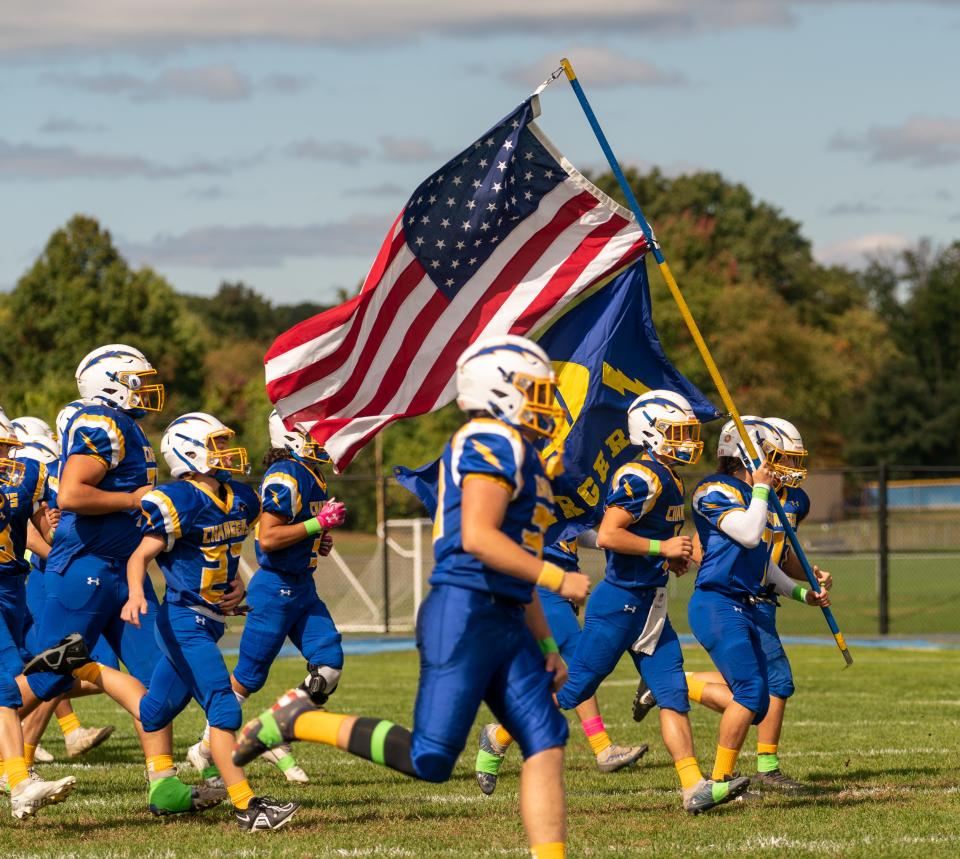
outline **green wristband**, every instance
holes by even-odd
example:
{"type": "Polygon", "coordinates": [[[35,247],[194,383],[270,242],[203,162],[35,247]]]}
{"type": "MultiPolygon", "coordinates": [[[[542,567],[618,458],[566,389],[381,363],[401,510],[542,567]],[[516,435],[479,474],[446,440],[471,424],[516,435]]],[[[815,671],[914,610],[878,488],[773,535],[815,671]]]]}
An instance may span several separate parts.
{"type": "Polygon", "coordinates": [[[809,590],[798,585],[794,587],[791,595],[793,599],[799,602],[806,602],[806,596],[809,590]]]}
{"type": "Polygon", "coordinates": [[[548,637],[548,638],[537,641],[541,651],[544,656],[551,653],[559,654],[559,649],[554,637],[548,637]]]}
{"type": "Polygon", "coordinates": [[[755,498],[767,501],[769,497],[769,487],[759,485],[753,487],[752,494],[752,498],[755,498]]]}
{"type": "Polygon", "coordinates": [[[305,521],[304,524],[306,531],[308,535],[315,535],[319,533],[324,529],[316,517],[314,517],[305,521]]]}
{"type": "Polygon", "coordinates": [[[656,539],[650,539],[647,554],[653,556],[660,554],[661,546],[661,541],[656,539]]]}

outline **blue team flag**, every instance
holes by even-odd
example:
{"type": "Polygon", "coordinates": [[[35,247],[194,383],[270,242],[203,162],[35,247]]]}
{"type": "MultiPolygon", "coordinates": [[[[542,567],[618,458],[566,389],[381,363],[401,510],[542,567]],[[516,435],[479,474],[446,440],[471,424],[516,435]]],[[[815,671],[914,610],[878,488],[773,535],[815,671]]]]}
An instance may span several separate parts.
{"type": "MultiPolygon", "coordinates": [[[[637,449],[628,442],[626,410],[635,397],[651,389],[668,389],[684,395],[701,421],[710,421],[721,415],[714,405],[671,364],[664,352],[653,323],[645,261],[641,258],[534,336],[550,357],[557,375],[557,397],[567,416],[562,431],[564,473],[553,481],[557,520],[547,533],[546,543],[569,539],[600,522],[611,477],[618,467],[636,455],[637,449]]],[[[396,479],[425,504],[431,515],[435,515],[439,460],[416,469],[395,468],[396,479]]]]}

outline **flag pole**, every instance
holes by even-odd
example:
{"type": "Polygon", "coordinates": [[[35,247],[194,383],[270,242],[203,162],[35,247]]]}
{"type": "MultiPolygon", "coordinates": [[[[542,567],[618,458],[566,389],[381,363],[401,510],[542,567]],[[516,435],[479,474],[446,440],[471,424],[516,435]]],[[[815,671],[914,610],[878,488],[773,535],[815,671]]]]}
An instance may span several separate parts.
{"type": "MultiPolygon", "coordinates": [[[[633,193],[588,101],[568,58],[562,58],[561,65],[594,133],[631,210],[644,234],[665,282],[673,297],[696,345],[725,407],[733,419],[750,458],[759,466],[759,457],[726,385],[694,318],[679,288],[650,225],[633,193]]],[[[801,564],[811,588],[818,594],[821,590],[820,585],[778,498],[774,491],[768,500],[780,519],[787,537],[801,564]]],[[[847,665],[851,665],[853,660],[843,636],[829,607],[820,607],[847,665]]]]}

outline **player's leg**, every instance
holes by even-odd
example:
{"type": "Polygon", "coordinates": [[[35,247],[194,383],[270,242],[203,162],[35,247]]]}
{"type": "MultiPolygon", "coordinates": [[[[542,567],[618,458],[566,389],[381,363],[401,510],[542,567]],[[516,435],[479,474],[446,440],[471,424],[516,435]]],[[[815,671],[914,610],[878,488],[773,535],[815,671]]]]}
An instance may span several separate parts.
{"type": "Polygon", "coordinates": [[[270,709],[244,727],[234,751],[234,762],[241,766],[257,757],[264,749],[297,739],[333,746],[415,778],[438,783],[447,780],[464,746],[490,676],[502,659],[503,639],[497,637],[497,609],[486,596],[454,587],[442,586],[433,588],[421,607],[417,622],[417,639],[420,656],[420,673],[413,732],[386,720],[320,711],[302,688],[290,690],[270,709]]]}
{"type": "Polygon", "coordinates": [[[525,625],[517,624],[508,629],[509,657],[491,679],[487,689],[486,702],[515,739],[524,757],[520,783],[521,815],[533,857],[560,857],[564,856],[566,837],[566,810],[563,771],[564,749],[570,732],[566,720],[556,708],[552,699],[552,675],[545,670],[543,656],[525,625]]]}
{"type": "Polygon", "coordinates": [[[709,654],[731,689],[733,699],[721,717],[713,779],[720,781],[733,775],[737,759],[750,726],[762,720],[770,703],[766,680],[766,667],[753,620],[751,607],[724,595],[696,589],[688,607],[691,630],[709,654]]]}
{"type": "MultiPolygon", "coordinates": [[[[111,735],[115,729],[112,724],[101,727],[82,725],[69,698],[64,698],[55,711],[69,757],[77,757],[85,754],[105,742],[111,735]]],[[[91,652],[93,661],[119,670],[119,659],[105,638],[101,635],[91,652]]]]}
{"type": "MultiPolygon", "coordinates": [[[[732,694],[719,671],[710,672],[686,672],[686,676],[689,699],[721,714],[732,700],[732,694]]],[[[654,694],[641,677],[636,691],[632,707],[633,719],[638,722],[643,720],[647,714],[657,703],[654,694]]]]}
{"type": "Polygon", "coordinates": [[[688,715],[690,707],[682,653],[677,635],[668,616],[652,654],[630,652],[638,670],[657,699],[660,710],[660,723],[663,742],[672,758],[681,784],[684,809],[691,813],[697,814],[733,799],[746,790],[750,779],[741,778],[725,783],[703,778],[695,755],[692,731],[688,715]]]}
{"type": "Polygon", "coordinates": [[[760,642],[767,662],[767,676],[770,695],[770,705],[766,716],[757,728],[757,775],[755,780],[765,787],[789,792],[801,790],[803,785],[783,773],[780,768],[778,751],[787,701],[795,691],[792,670],[776,628],[776,606],[764,604],[757,607],[757,623],[760,642]]]}

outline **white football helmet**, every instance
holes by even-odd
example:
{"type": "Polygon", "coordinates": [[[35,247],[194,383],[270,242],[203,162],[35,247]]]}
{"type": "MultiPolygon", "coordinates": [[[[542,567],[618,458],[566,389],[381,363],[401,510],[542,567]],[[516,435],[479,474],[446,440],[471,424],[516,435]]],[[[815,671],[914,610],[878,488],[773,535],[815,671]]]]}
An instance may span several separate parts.
{"type": "Polygon", "coordinates": [[[627,415],[629,438],[632,443],[649,449],[657,455],[684,465],[697,463],[703,451],[703,443],[700,439],[701,425],[688,401],[681,395],[671,391],[658,389],[649,391],[635,399],[628,408],[627,415]]]}
{"type": "Polygon", "coordinates": [[[273,409],[269,415],[268,424],[271,447],[285,449],[297,460],[308,466],[312,463],[321,464],[330,462],[330,458],[322,446],[312,438],[302,423],[295,424],[293,430],[287,429],[277,411],[273,409]]]}
{"type": "MultiPolygon", "coordinates": [[[[783,446],[783,442],[778,430],[760,417],[745,414],[741,419],[759,457],[765,460],[770,468],[782,479],[783,473],[770,458],[772,451],[783,446]]],[[[725,423],[721,430],[717,454],[721,456],[738,458],[746,469],[751,472],[755,470],[755,466],[740,436],[735,422],[731,419],[725,423]]]]}
{"type": "Polygon", "coordinates": [[[76,379],[81,396],[118,409],[145,412],[150,411],[157,412],[162,411],[164,403],[164,385],[155,382],[156,371],[143,354],[136,348],[121,344],[111,344],[94,350],[84,357],[76,370],[76,379]]]}
{"type": "Polygon", "coordinates": [[[26,458],[49,464],[59,459],[60,455],[60,446],[53,431],[47,423],[41,419],[30,416],[24,416],[13,419],[12,425],[20,442],[23,446],[17,451],[17,458],[26,458]]]}
{"type": "Polygon", "coordinates": [[[807,475],[807,468],[804,463],[808,453],[804,446],[802,438],[795,425],[785,419],[772,417],[765,419],[766,423],[773,427],[779,432],[783,446],[774,451],[777,463],[782,465],[788,470],[788,474],[784,476],[783,481],[785,485],[795,487],[799,485],[807,475]]]}
{"type": "Polygon", "coordinates": [[[188,473],[208,474],[223,482],[232,474],[248,474],[250,469],[246,448],[238,446],[230,446],[226,444],[235,438],[235,432],[216,418],[206,413],[194,412],[179,417],[167,427],[161,441],[161,452],[171,471],[172,476],[176,478],[188,473]]]}
{"type": "Polygon", "coordinates": [[[523,337],[508,334],[479,340],[462,353],[457,362],[457,404],[462,410],[485,412],[517,428],[528,428],[545,437],[554,436],[564,412],[555,402],[555,376],[548,356],[539,345],[523,337]]]}
{"type": "Polygon", "coordinates": [[[18,486],[22,479],[25,471],[23,462],[17,462],[14,458],[16,452],[22,445],[11,422],[2,407],[0,407],[0,449],[2,453],[0,457],[0,485],[11,486],[18,486]]]}
{"type": "Polygon", "coordinates": [[[58,413],[55,420],[56,434],[62,448],[65,443],[67,429],[71,419],[80,411],[87,406],[99,405],[95,400],[81,398],[70,402],[61,409],[58,413]]]}

